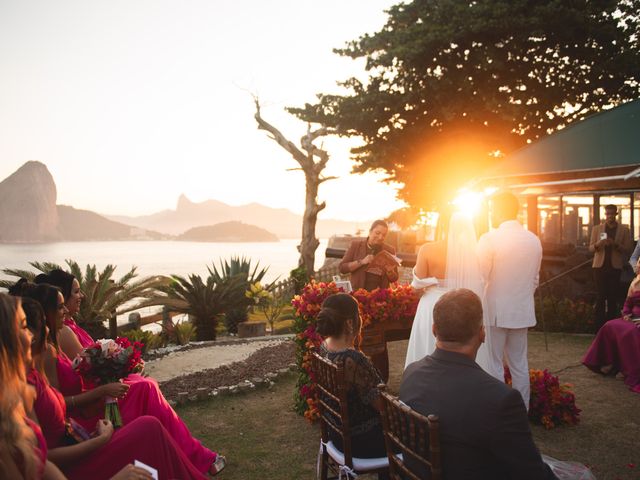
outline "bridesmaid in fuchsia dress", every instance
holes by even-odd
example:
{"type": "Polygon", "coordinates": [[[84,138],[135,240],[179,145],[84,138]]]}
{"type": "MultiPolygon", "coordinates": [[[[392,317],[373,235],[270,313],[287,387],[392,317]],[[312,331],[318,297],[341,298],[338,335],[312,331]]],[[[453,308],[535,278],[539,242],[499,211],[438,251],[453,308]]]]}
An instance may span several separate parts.
{"type": "MultiPolygon", "coordinates": [[[[150,378],[135,374],[129,376],[120,383],[97,386],[85,385],[81,376],[73,369],[71,360],[62,347],[62,339],[66,333],[73,333],[80,351],[86,346],[93,344],[94,340],[68,316],[64,320],[64,327],[61,320],[57,322],[47,321],[51,330],[49,352],[45,356],[45,370],[50,383],[64,395],[70,417],[88,431],[93,431],[98,420],[104,416],[104,398],[108,396],[118,398],[118,404],[124,426],[147,414],[158,419],[179,447],[201,473],[218,474],[225,467],[225,458],[208,449],[192,436],[188,428],[165,399],[156,381],[150,378]]],[[[41,283],[57,284],[63,283],[67,286],[60,289],[68,294],[64,302],[66,307],[72,309],[69,313],[77,312],[83,296],[76,279],[69,274],[58,270],[35,278],[41,283]]]]}

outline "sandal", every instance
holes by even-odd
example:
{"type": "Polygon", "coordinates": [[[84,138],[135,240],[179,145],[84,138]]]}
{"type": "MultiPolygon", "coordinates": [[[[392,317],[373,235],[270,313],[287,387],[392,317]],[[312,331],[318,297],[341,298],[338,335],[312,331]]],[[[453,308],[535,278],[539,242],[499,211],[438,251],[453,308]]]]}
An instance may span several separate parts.
{"type": "Polygon", "coordinates": [[[215,460],[211,466],[210,470],[209,468],[209,473],[211,476],[215,476],[219,474],[226,466],[226,457],[225,457],[221,455],[217,455],[215,460]]]}

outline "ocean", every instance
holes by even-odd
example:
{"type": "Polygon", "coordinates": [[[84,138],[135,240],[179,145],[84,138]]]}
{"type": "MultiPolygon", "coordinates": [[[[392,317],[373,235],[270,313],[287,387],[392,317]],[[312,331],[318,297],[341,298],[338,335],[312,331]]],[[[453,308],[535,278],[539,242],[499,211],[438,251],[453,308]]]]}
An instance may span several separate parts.
{"type": "MultiPolygon", "coordinates": [[[[297,266],[299,255],[296,247],[300,240],[287,239],[271,243],[214,243],[171,241],[132,241],[68,242],[37,244],[0,244],[0,268],[12,268],[31,269],[29,261],[44,261],[55,262],[63,265],[66,259],[76,260],[84,268],[88,264],[95,264],[100,270],[110,263],[117,266],[114,277],[118,278],[128,272],[132,266],[136,266],[139,276],[178,274],[184,276],[194,273],[204,276],[208,274],[207,267],[234,256],[245,256],[251,259],[253,267],[258,261],[261,267],[269,267],[264,279],[268,281],[288,278],[290,270],[297,266]]],[[[324,262],[327,239],[322,239],[316,253],[315,269],[320,268],[324,262]]],[[[0,278],[8,278],[0,272],[0,278]]]]}

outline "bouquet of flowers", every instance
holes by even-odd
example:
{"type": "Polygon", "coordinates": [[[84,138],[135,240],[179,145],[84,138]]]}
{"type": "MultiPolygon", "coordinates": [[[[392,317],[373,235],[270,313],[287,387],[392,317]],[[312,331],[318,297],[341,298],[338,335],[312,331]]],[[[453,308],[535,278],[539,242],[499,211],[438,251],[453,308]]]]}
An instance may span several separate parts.
{"type": "MultiPolygon", "coordinates": [[[[127,337],[119,337],[115,340],[101,339],[84,349],[73,362],[74,369],[87,381],[95,385],[102,385],[119,381],[132,373],[141,373],[145,365],[142,356],[142,344],[138,342],[131,343],[127,337]]],[[[117,399],[108,396],[105,400],[105,419],[111,421],[115,427],[122,426],[122,419],[118,408],[117,399]]]]}

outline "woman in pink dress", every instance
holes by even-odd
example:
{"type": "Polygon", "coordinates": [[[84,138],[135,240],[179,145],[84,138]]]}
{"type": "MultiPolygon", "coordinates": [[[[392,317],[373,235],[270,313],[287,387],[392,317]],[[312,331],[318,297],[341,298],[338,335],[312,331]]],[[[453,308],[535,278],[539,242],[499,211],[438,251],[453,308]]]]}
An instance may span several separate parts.
{"type": "Polygon", "coordinates": [[[116,397],[124,425],[128,424],[145,415],[152,416],[159,420],[192,463],[203,473],[215,475],[225,467],[226,459],[205,447],[193,437],[184,423],[168,403],[154,380],[137,375],[130,375],[125,381],[96,386],[85,385],[81,376],[73,369],[71,361],[57,346],[57,334],[61,329],[62,321],[66,308],[62,295],[56,288],[46,284],[23,288],[23,295],[36,299],[43,305],[47,325],[50,330],[49,341],[42,356],[44,369],[49,383],[63,394],[68,410],[68,415],[87,431],[93,431],[99,421],[104,415],[104,397],[116,397]],[[51,289],[57,293],[57,304],[53,305],[47,300],[52,297],[51,289]]]}
{"type": "MultiPolygon", "coordinates": [[[[640,393],[640,273],[631,283],[622,313],[622,318],[614,319],[607,322],[600,329],[583,360],[583,364],[594,371],[605,374],[614,374],[620,371],[624,376],[624,380],[633,392],[640,393]]],[[[640,267],[640,260],[637,266],[640,267]]]]}
{"type": "MultiPolygon", "coordinates": [[[[38,337],[42,332],[43,312],[38,303],[25,298],[25,307],[29,313],[35,337],[27,322],[27,317],[18,298],[0,294],[0,381],[3,387],[0,397],[0,410],[3,420],[0,424],[0,447],[3,478],[31,479],[64,480],[59,470],[46,459],[54,457],[70,462],[65,469],[71,478],[110,478],[115,474],[114,480],[149,479],[150,475],[145,471],[128,465],[137,459],[155,467],[158,471],[160,478],[202,479],[207,478],[191,464],[157,420],[151,417],[141,417],[115,434],[109,423],[101,421],[97,436],[73,446],[58,448],[57,454],[48,448],[39,426],[25,416],[33,408],[45,408],[39,415],[49,423],[57,423],[61,418],[54,413],[61,413],[64,422],[64,403],[60,397],[42,395],[45,402],[38,407],[38,398],[25,384],[25,369],[33,365],[31,349],[37,349],[43,342],[38,337]]],[[[43,378],[35,375],[37,392],[51,393],[43,378]]]]}

